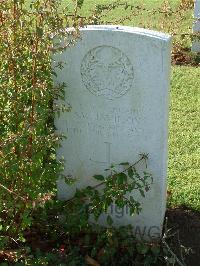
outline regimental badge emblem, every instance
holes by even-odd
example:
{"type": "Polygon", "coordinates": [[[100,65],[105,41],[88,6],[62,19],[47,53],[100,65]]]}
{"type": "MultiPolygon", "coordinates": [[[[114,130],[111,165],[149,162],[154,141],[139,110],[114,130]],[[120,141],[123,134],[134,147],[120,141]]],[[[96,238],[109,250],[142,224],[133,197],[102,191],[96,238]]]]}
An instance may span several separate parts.
{"type": "Polygon", "coordinates": [[[85,55],[82,61],[80,70],[83,83],[86,89],[96,96],[104,97],[104,98],[112,100],[120,97],[126,94],[130,90],[133,85],[134,78],[134,74],[133,67],[128,57],[120,50],[116,48],[109,46],[100,46],[92,49],[85,55]]]}

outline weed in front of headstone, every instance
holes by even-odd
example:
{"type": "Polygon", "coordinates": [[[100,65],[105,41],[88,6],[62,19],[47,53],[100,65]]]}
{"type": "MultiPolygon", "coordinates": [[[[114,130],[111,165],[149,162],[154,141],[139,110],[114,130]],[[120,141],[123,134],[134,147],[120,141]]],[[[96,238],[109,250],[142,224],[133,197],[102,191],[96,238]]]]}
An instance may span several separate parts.
{"type": "MultiPolygon", "coordinates": [[[[99,182],[93,187],[84,188],[78,191],[73,198],[66,201],[60,201],[52,196],[43,201],[37,203],[31,215],[32,223],[31,227],[23,232],[26,242],[15,251],[2,252],[1,255],[7,261],[14,263],[48,265],[56,265],[60,264],[69,265],[174,265],[177,261],[179,265],[183,265],[167,244],[166,235],[162,238],[155,241],[152,237],[148,242],[143,239],[136,238],[134,229],[131,225],[125,226],[115,227],[109,213],[107,213],[107,225],[104,227],[90,221],[90,217],[93,213],[97,219],[102,214],[107,212],[109,206],[115,203],[119,209],[123,209],[125,205],[129,205],[131,215],[137,215],[142,209],[140,202],[126,195],[134,190],[143,196],[150,190],[153,179],[147,168],[147,155],[143,153],[136,163],[123,162],[117,165],[113,165],[108,169],[106,169],[106,175],[95,175],[94,178],[99,182]],[[137,172],[137,166],[143,162],[146,170],[142,175],[137,172]]],[[[140,227],[138,232],[142,232],[140,227]]]]}
{"type": "Polygon", "coordinates": [[[100,175],[95,175],[94,178],[100,182],[95,187],[89,187],[79,190],[72,199],[65,201],[60,201],[55,198],[50,199],[45,202],[38,205],[32,215],[34,221],[30,229],[25,231],[26,244],[26,248],[21,250],[21,257],[15,258],[18,262],[55,264],[76,265],[174,265],[177,261],[179,265],[183,265],[170,248],[166,240],[166,235],[162,238],[156,241],[152,241],[138,240],[134,233],[134,228],[130,225],[126,226],[114,227],[111,218],[108,213],[107,225],[104,227],[90,221],[90,217],[92,213],[97,218],[108,210],[108,206],[115,202],[121,210],[128,203],[133,216],[141,212],[141,205],[137,200],[128,198],[125,194],[134,190],[139,191],[142,196],[151,188],[152,176],[145,172],[142,177],[138,174],[136,169],[138,164],[144,160],[146,166],[146,155],[141,155],[141,157],[136,163],[132,164],[127,162],[112,166],[106,170],[110,173],[106,176],[100,175]],[[99,190],[103,186],[104,188],[100,194],[99,190]],[[120,167],[125,168],[121,171],[118,171],[120,167]],[[105,203],[107,204],[105,209],[105,203]]]}
{"type": "Polygon", "coordinates": [[[164,265],[173,265],[178,259],[167,244],[164,238],[153,242],[153,238],[147,242],[143,239],[136,238],[134,228],[130,225],[126,226],[114,227],[112,219],[108,212],[108,207],[115,203],[122,210],[126,204],[130,209],[129,215],[137,215],[142,209],[140,202],[132,197],[128,198],[127,193],[134,191],[139,192],[144,198],[146,193],[150,190],[153,179],[150,173],[144,172],[142,176],[136,170],[139,163],[145,163],[145,169],[147,172],[147,154],[142,154],[138,161],[132,164],[127,162],[123,162],[117,165],[113,165],[105,171],[109,173],[105,175],[95,175],[94,177],[99,183],[92,187],[87,187],[77,191],[74,197],[66,201],[60,201],[55,199],[51,199],[38,206],[33,214],[34,222],[30,230],[26,230],[25,237],[33,252],[25,254],[28,261],[40,263],[64,263],[67,265],[122,265],[126,264],[131,265],[164,265]],[[107,213],[107,225],[104,227],[92,222],[90,218],[93,213],[97,220],[102,213],[107,213]],[[49,221],[47,225],[46,221],[49,221]]]}
{"type": "MultiPolygon", "coordinates": [[[[89,215],[93,214],[97,221],[102,213],[107,213],[109,208],[114,205],[120,209],[128,208],[130,217],[135,214],[139,214],[141,210],[141,203],[132,196],[134,195],[128,195],[134,191],[138,191],[141,196],[145,198],[145,193],[149,190],[151,185],[153,181],[151,174],[144,171],[141,176],[136,169],[136,166],[142,161],[146,162],[147,158],[147,154],[142,154],[140,159],[132,165],[128,162],[124,162],[117,165],[110,165],[112,166],[104,171],[109,174],[104,175],[94,175],[93,178],[101,182],[94,186],[88,186],[84,189],[76,191],[75,198],[82,199],[86,199],[86,204],[82,206],[82,211],[84,206],[85,210],[89,215]]],[[[112,225],[113,221],[110,214],[107,217],[107,221],[109,225],[112,225]]],[[[110,209],[111,215],[113,209],[110,209]]],[[[71,202],[71,198],[68,202],[71,202]]]]}

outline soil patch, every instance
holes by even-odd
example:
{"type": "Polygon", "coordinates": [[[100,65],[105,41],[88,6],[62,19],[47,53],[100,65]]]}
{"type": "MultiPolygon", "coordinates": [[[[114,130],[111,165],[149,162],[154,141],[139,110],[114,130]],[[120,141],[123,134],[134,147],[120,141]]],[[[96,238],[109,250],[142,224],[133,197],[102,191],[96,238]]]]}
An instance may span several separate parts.
{"type": "Polygon", "coordinates": [[[171,62],[172,60],[172,65],[189,66],[197,67],[200,66],[200,53],[192,53],[190,49],[186,48],[180,49],[182,50],[172,52],[172,57],[171,62]]]}
{"type": "Polygon", "coordinates": [[[167,228],[171,228],[171,233],[175,235],[169,240],[171,242],[170,246],[173,247],[174,253],[178,255],[182,261],[182,256],[185,257],[185,262],[187,266],[195,266],[200,265],[200,212],[190,210],[183,208],[177,208],[175,209],[168,209],[166,214],[167,220],[167,228]],[[189,254],[185,256],[183,250],[185,246],[186,250],[187,249],[189,254]],[[181,245],[183,248],[180,248],[181,245]]]}

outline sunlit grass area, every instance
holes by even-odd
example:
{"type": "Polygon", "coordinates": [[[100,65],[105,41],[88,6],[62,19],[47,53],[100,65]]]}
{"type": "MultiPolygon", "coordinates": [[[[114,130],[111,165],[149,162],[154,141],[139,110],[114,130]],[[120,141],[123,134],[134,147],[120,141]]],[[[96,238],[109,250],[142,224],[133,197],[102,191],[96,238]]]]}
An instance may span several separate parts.
{"type": "Polygon", "coordinates": [[[168,179],[169,189],[172,193],[169,199],[169,203],[173,206],[182,205],[193,208],[200,211],[200,134],[200,78],[199,80],[200,72],[199,68],[185,67],[175,67],[172,72],[170,96],[171,101],[170,108],[169,131],[169,177],[168,179]]]}

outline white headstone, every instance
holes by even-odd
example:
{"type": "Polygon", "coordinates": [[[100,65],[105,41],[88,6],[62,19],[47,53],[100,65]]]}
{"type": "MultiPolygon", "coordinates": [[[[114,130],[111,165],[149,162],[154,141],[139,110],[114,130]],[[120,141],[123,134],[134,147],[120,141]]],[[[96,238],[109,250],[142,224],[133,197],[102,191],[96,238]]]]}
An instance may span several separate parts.
{"type": "Polygon", "coordinates": [[[168,122],[168,98],[171,39],[169,35],[153,31],[137,28],[118,26],[89,26],[81,30],[81,38],[74,47],[71,47],[61,54],[54,57],[55,61],[62,61],[66,62],[63,69],[57,71],[56,83],[67,82],[66,95],[66,100],[72,107],[71,112],[62,114],[55,122],[58,131],[65,134],[68,138],[62,142],[62,146],[58,151],[58,157],[64,156],[66,161],[65,166],[65,174],[78,178],[78,182],[73,186],[67,186],[63,180],[58,180],[58,199],[67,199],[73,196],[76,187],[80,188],[95,184],[92,175],[101,174],[111,163],[134,162],[139,158],[140,153],[149,153],[148,168],[154,179],[151,189],[142,200],[142,213],[133,217],[126,211],[112,210],[112,217],[116,226],[132,224],[137,232],[144,234],[147,238],[154,235],[157,237],[161,234],[166,204],[167,149],[168,138],[167,134],[168,122]]]}
{"type": "MultiPolygon", "coordinates": [[[[196,0],[194,6],[194,17],[193,32],[195,33],[199,33],[200,35],[200,0],[196,0]]],[[[194,41],[192,45],[192,51],[195,52],[200,52],[200,40],[198,41],[194,41]]]]}

